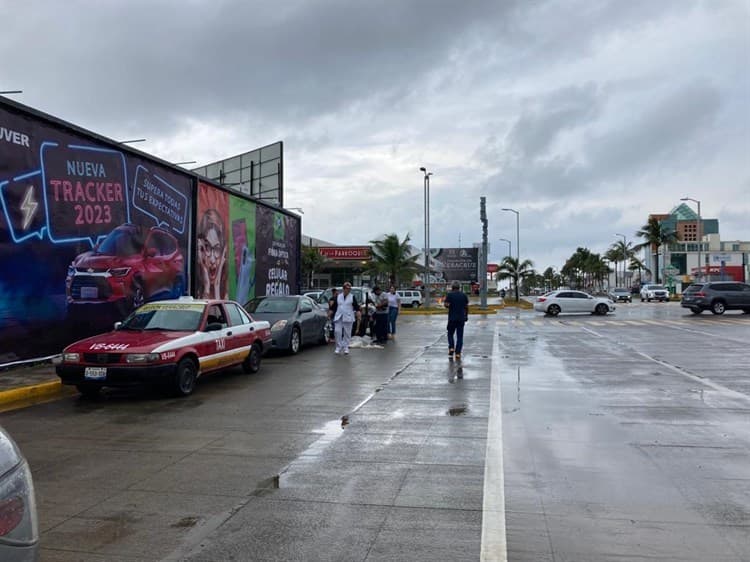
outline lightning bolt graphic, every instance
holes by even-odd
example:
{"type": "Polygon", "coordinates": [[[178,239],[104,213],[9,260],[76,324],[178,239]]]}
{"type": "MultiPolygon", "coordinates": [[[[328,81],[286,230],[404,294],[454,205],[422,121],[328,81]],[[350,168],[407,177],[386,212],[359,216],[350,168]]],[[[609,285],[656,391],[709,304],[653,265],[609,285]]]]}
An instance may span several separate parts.
{"type": "Polygon", "coordinates": [[[28,228],[34,216],[39,203],[34,198],[34,185],[29,185],[26,191],[23,202],[20,207],[24,214],[23,225],[22,229],[24,230],[28,228]]]}

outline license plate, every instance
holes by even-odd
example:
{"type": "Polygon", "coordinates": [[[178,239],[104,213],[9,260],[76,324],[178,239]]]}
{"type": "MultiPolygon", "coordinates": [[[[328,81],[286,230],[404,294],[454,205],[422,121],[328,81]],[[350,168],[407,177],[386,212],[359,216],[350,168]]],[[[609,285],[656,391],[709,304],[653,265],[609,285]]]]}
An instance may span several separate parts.
{"type": "Polygon", "coordinates": [[[107,367],[85,367],[84,378],[88,380],[102,380],[106,378],[107,367]]]}
{"type": "Polygon", "coordinates": [[[92,287],[82,286],[80,289],[81,299],[98,299],[98,287],[92,287]]]}

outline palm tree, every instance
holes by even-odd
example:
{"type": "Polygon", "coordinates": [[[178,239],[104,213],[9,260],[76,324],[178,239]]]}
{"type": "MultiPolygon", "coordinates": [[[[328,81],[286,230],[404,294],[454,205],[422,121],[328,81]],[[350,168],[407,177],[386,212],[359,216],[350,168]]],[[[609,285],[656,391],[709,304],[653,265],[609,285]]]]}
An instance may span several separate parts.
{"type": "Polygon", "coordinates": [[[382,239],[369,241],[372,245],[371,250],[372,261],[369,270],[378,275],[387,275],[389,283],[397,287],[400,280],[408,279],[410,282],[420,267],[417,263],[419,255],[413,255],[409,244],[410,236],[406,235],[402,242],[396,233],[385,235],[382,239]]]}
{"type": "Polygon", "coordinates": [[[301,267],[303,276],[308,279],[308,287],[312,289],[312,280],[315,272],[321,270],[323,266],[328,260],[328,258],[320,253],[317,247],[309,246],[303,246],[301,257],[301,267]]]}
{"type": "Polygon", "coordinates": [[[638,271],[639,277],[639,284],[642,284],[642,272],[645,271],[651,275],[651,270],[645,266],[645,265],[640,259],[633,255],[630,259],[628,266],[629,271],[638,271]]]}
{"type": "Polygon", "coordinates": [[[521,262],[510,256],[506,256],[499,266],[498,273],[498,280],[511,279],[515,287],[516,302],[519,300],[519,280],[523,280],[535,273],[533,269],[533,261],[526,259],[521,262]]]}
{"type": "Polygon", "coordinates": [[[679,239],[676,232],[668,229],[668,228],[654,216],[648,218],[648,223],[644,225],[634,234],[645,241],[632,247],[635,252],[647,247],[651,248],[653,256],[657,256],[654,262],[657,265],[655,274],[656,282],[659,283],[658,264],[658,258],[659,248],[677,242],[679,239]]]}

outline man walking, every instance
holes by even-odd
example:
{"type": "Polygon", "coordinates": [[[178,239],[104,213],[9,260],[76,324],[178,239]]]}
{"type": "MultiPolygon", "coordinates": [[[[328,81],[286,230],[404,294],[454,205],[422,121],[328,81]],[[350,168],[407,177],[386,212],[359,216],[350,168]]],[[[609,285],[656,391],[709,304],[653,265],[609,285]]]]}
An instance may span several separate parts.
{"type": "Polygon", "coordinates": [[[449,359],[453,358],[455,353],[455,359],[460,361],[463,344],[463,339],[464,325],[468,318],[468,309],[469,303],[468,298],[460,289],[459,283],[454,281],[451,286],[451,291],[447,293],[444,301],[444,305],[448,310],[448,320],[447,327],[449,350],[449,359]]]}

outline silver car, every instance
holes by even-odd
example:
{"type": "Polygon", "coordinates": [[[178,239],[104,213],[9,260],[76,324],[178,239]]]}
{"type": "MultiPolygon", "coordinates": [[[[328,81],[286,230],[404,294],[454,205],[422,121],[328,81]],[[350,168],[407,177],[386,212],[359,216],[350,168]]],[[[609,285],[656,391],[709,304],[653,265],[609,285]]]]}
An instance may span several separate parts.
{"type": "Polygon", "coordinates": [[[38,560],[38,523],[34,488],[29,465],[16,444],[4,429],[0,426],[0,559],[4,562],[29,562],[38,560]]]}
{"type": "Polygon", "coordinates": [[[255,319],[270,322],[273,349],[283,350],[291,354],[297,354],[303,346],[312,343],[326,344],[327,340],[326,333],[326,324],[328,320],[328,307],[324,308],[308,297],[296,295],[289,296],[267,296],[257,297],[249,301],[244,305],[244,309],[255,319]]]}
{"type": "Polygon", "coordinates": [[[615,305],[613,301],[608,298],[602,297],[595,297],[584,292],[583,291],[567,290],[557,290],[538,297],[534,305],[535,311],[543,312],[547,315],[556,316],[561,313],[589,313],[593,314],[604,315],[615,310],[615,305]]]}

